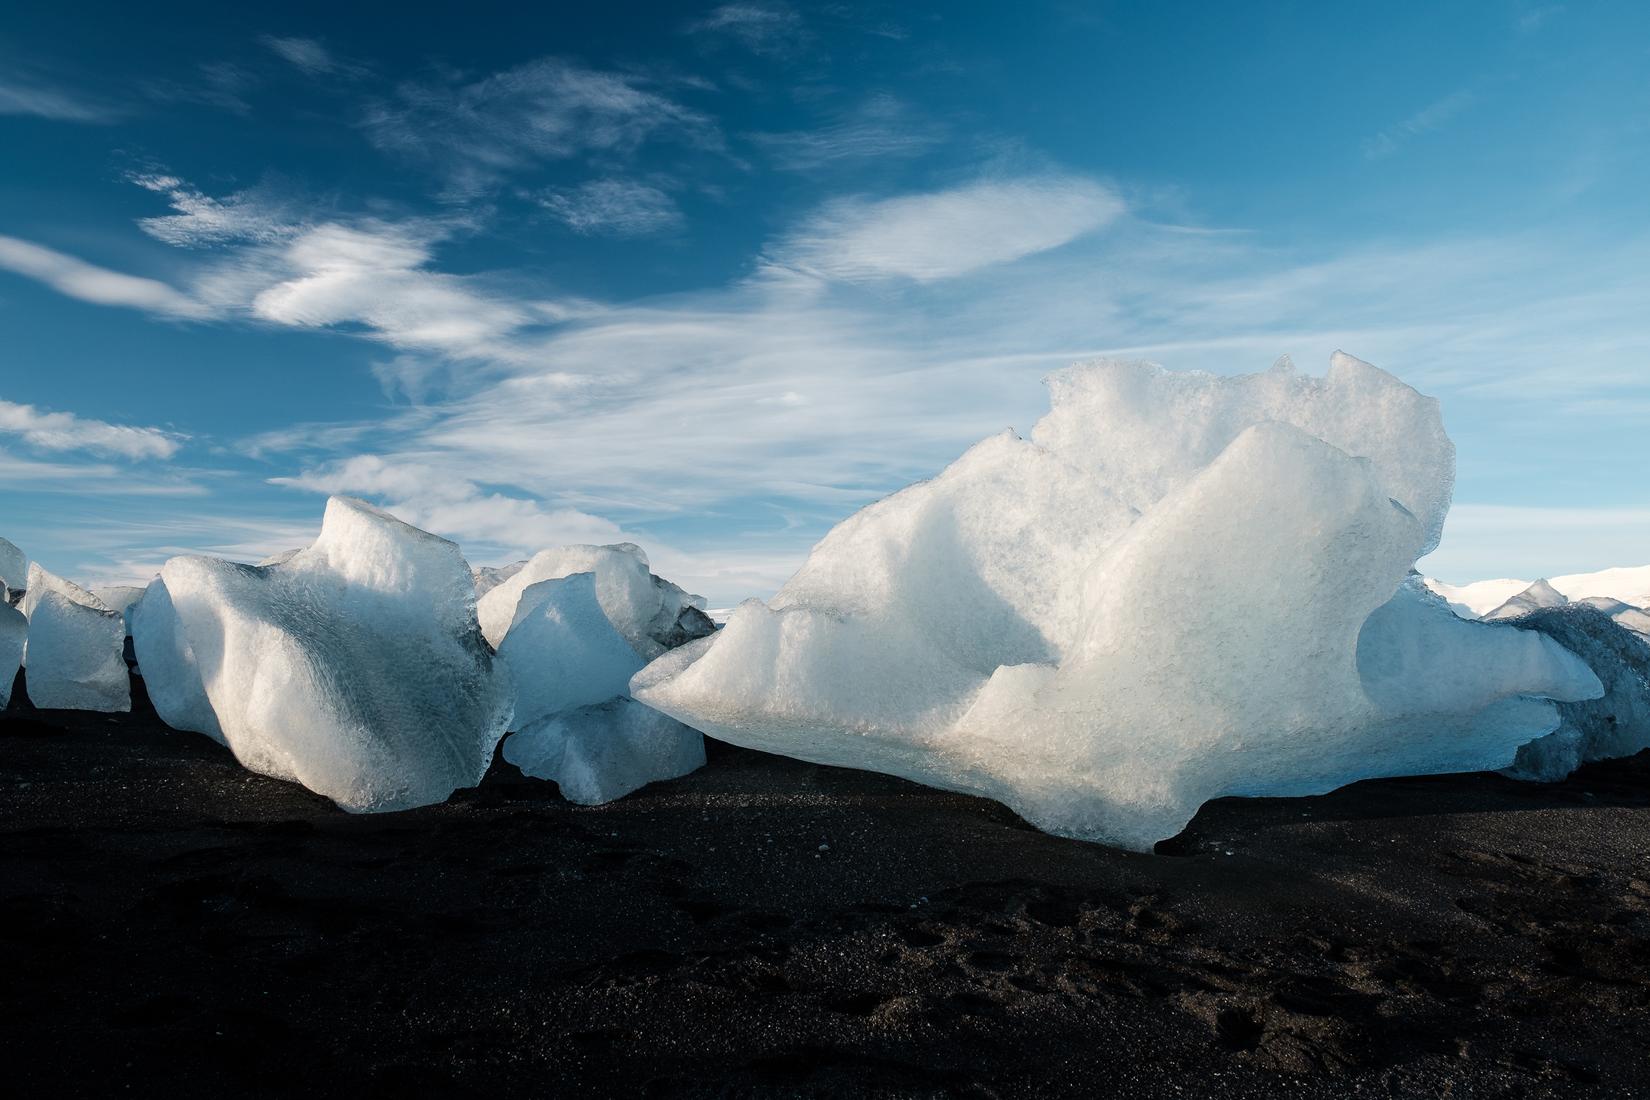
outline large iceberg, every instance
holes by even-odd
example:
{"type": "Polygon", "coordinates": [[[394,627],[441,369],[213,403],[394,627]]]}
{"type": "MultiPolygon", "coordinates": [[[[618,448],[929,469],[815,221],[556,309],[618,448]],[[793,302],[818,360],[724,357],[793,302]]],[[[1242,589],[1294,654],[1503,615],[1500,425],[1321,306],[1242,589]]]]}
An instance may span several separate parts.
{"type": "Polygon", "coordinates": [[[1303,794],[1381,775],[1510,765],[1520,746],[1559,727],[1554,701],[1598,697],[1603,687],[1583,662],[1560,646],[1509,627],[1463,623],[1409,575],[1414,560],[1437,545],[1452,491],[1454,455],[1435,402],[1372,366],[1337,352],[1324,379],[1300,376],[1286,360],[1263,374],[1227,378],[1113,361],[1082,365],[1051,377],[1052,408],[1026,440],[1008,432],[979,443],[941,474],[866,508],[831,531],[769,605],[747,600],[717,633],[662,656],[631,680],[634,697],[722,740],[819,762],[865,768],[1000,799],[1045,830],[1142,849],[1180,830],[1204,800],[1227,794],[1303,794]]]}
{"type": "Polygon", "coordinates": [[[130,711],[130,685],[123,653],[125,634],[123,618],[88,591],[31,563],[27,575],[26,591],[19,608],[29,621],[23,661],[29,699],[38,708],[113,712],[130,711]]]}
{"type": "MultiPolygon", "coordinates": [[[[455,544],[417,529],[359,500],[331,497],[317,541],[276,565],[250,566],[201,557],[174,557],[162,570],[163,589],[152,589],[139,606],[140,668],[152,640],[161,664],[144,668],[146,679],[157,674],[180,685],[177,698],[188,704],[186,645],[223,738],[243,765],[255,771],[298,782],[352,811],[394,810],[436,802],[481,779],[512,716],[512,685],[478,629],[471,573],[455,544]]],[[[198,729],[206,721],[191,717],[181,721],[198,729]]]]}

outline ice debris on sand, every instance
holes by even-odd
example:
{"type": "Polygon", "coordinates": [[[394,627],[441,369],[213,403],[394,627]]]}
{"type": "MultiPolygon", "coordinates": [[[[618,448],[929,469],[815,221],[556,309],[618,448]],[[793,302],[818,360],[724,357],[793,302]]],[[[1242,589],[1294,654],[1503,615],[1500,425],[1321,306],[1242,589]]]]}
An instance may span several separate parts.
{"type": "MultiPolygon", "coordinates": [[[[477,623],[471,573],[457,546],[355,499],[332,497],[315,543],[269,566],[249,566],[197,556],[168,560],[161,575],[170,612],[144,598],[140,619],[156,611],[155,645],[180,686],[176,698],[187,701],[187,666],[179,640],[186,645],[224,739],[244,767],[300,783],[352,811],[396,810],[442,801],[456,789],[478,783],[511,719],[513,691],[506,672],[485,643],[477,623]],[[167,641],[167,615],[176,615],[178,633],[167,641]]],[[[146,680],[160,670],[144,668],[146,680]]]]}
{"type": "Polygon", "coordinates": [[[868,507],[831,530],[769,605],[747,600],[717,633],[664,655],[632,678],[634,697],[725,741],[823,763],[867,768],[999,799],[1048,831],[1143,849],[1181,829],[1203,801],[1222,795],[1300,795],[1379,775],[1509,766],[1521,746],[1560,727],[1555,703],[1599,697],[1601,682],[1573,653],[1514,627],[1464,623],[1408,576],[1415,560],[1437,544],[1451,497],[1455,459],[1435,402],[1370,365],[1337,352],[1324,379],[1299,375],[1286,360],[1262,375],[1222,377],[1112,361],[1081,365],[1051,376],[1052,408],[1026,440],[1008,431],[977,444],[941,474],[868,507]]]}
{"type": "Polygon", "coordinates": [[[129,672],[123,656],[125,630],[122,616],[88,591],[31,563],[27,574],[26,591],[18,608],[29,620],[23,660],[29,699],[36,707],[111,712],[130,711],[129,672]]]}
{"type": "MultiPolygon", "coordinates": [[[[663,646],[646,629],[661,619],[660,610],[644,601],[663,587],[646,573],[646,561],[626,549],[581,547],[538,555],[533,562],[609,564],[609,597],[604,605],[597,572],[581,572],[528,583],[516,593],[503,595],[514,603],[513,618],[497,649],[516,686],[517,731],[504,742],[504,758],[529,776],[555,781],[566,798],[583,804],[610,801],[653,781],[681,776],[705,763],[702,735],[628,698],[628,680],[646,664],[636,646],[622,633],[606,608],[613,608],[647,645],[646,653],[663,646]]],[[[665,615],[680,615],[682,604],[669,595],[670,585],[662,597],[665,615]]]]}

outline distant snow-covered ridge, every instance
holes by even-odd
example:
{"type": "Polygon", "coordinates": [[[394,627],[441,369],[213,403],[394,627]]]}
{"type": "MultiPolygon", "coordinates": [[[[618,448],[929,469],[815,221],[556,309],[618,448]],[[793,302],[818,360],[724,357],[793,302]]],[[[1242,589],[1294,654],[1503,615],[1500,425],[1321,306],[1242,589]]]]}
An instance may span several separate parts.
{"type": "MultiPolygon", "coordinates": [[[[1594,572],[1546,578],[1544,582],[1570,603],[1596,597],[1617,601],[1642,610],[1650,607],[1650,565],[1633,567],[1615,567],[1594,572]]],[[[1426,586],[1445,599],[1456,613],[1466,618],[1484,618],[1541,581],[1508,578],[1483,580],[1462,585],[1452,585],[1434,578],[1426,578],[1426,586]]]]}

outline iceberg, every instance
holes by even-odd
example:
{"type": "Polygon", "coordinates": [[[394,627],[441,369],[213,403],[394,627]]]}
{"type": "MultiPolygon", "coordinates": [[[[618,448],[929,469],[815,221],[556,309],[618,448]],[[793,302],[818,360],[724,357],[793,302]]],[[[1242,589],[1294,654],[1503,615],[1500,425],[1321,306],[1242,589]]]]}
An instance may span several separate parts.
{"type": "Polygon", "coordinates": [[[499,658],[509,669],[516,688],[515,717],[520,727],[553,713],[603,702],[627,693],[630,677],[645,664],[606,616],[598,600],[594,573],[578,573],[562,578],[537,582],[524,589],[515,609],[514,621],[497,649],[499,658]]]}
{"type": "Polygon", "coordinates": [[[27,576],[26,592],[18,608],[28,619],[27,642],[23,656],[29,700],[38,708],[121,712],[130,710],[130,685],[123,653],[125,633],[123,618],[88,591],[31,563],[27,576]]]}
{"type": "Polygon", "coordinates": [[[1613,619],[1604,609],[1583,600],[1568,605],[1538,609],[1517,620],[1515,625],[1535,637],[1558,642],[1569,651],[1579,654],[1602,681],[1604,692],[1597,698],[1559,703],[1562,724],[1556,731],[1521,748],[1508,774],[1534,780],[1559,780],[1583,763],[1634,755],[1650,746],[1650,642],[1613,619]]]}
{"type": "Polygon", "coordinates": [[[709,633],[714,628],[703,612],[704,600],[651,573],[647,555],[635,544],[626,543],[607,546],[577,545],[543,550],[518,567],[512,565],[477,581],[489,585],[478,600],[478,616],[487,641],[497,648],[514,621],[516,606],[528,585],[584,572],[593,574],[597,598],[608,619],[639,655],[648,660],[683,642],[709,633]]]}
{"type": "Polygon", "coordinates": [[[1650,642],[1650,613],[1638,607],[1611,598],[1599,596],[1591,596],[1574,601],[1575,606],[1590,606],[1606,615],[1618,625],[1638,636],[1646,642],[1650,642]]]}
{"type": "Polygon", "coordinates": [[[13,687],[24,656],[27,634],[27,619],[19,610],[0,599],[0,710],[4,710],[9,704],[13,687]]]}
{"type": "MultiPolygon", "coordinates": [[[[515,599],[513,619],[498,647],[499,659],[509,668],[516,690],[517,731],[504,742],[503,757],[528,776],[555,781],[568,800],[588,804],[610,801],[653,781],[678,777],[705,763],[701,734],[628,698],[629,680],[646,663],[604,610],[596,572],[580,572],[527,584],[515,599]]],[[[610,597],[607,605],[619,607],[634,628],[656,622],[661,613],[610,597]]],[[[636,575],[627,563],[639,560],[627,551],[616,557],[592,554],[588,560],[616,562],[626,580],[636,575]]],[[[664,603],[664,614],[681,612],[664,603]]],[[[618,589],[627,595],[640,589],[618,589]]]]}
{"type": "Polygon", "coordinates": [[[228,743],[204,687],[200,670],[163,580],[156,577],[127,615],[137,667],[151,702],[161,720],[173,729],[201,733],[223,744],[228,743]]]}
{"type": "Polygon", "coordinates": [[[131,609],[143,596],[146,590],[140,586],[112,586],[96,587],[90,590],[106,607],[120,613],[123,617],[126,636],[131,637],[131,609]]]}
{"type": "MultiPolygon", "coordinates": [[[[163,589],[152,590],[139,607],[144,653],[160,652],[160,679],[179,686],[176,698],[187,704],[189,694],[182,635],[223,738],[240,762],[253,771],[300,783],[352,812],[396,810],[442,801],[456,789],[480,782],[512,717],[513,687],[478,629],[471,573],[457,546],[353,498],[332,497],[316,542],[275,565],[251,566],[202,557],[173,557],[162,569],[163,589]],[[170,641],[167,618],[178,620],[170,641]]],[[[203,725],[199,710],[174,711],[184,725],[203,725]]]]}
{"type": "Polygon", "coordinates": [[[1375,367],[1338,352],[1323,379],[1300,375],[1286,359],[1260,375],[1224,377],[1114,361],[1079,365],[1050,377],[1052,407],[1026,440],[1009,431],[979,443],[939,475],[869,506],[831,530],[770,604],[747,600],[718,632],[663,655],[631,679],[633,697],[718,739],[813,761],[875,770],[1000,800],[1046,831],[1142,849],[1181,830],[1203,801],[1224,795],[1290,795],[1324,791],[1365,777],[1510,765],[1519,747],[1560,727],[1556,703],[1600,696],[1601,682],[1574,653],[1506,626],[1464,623],[1409,576],[1413,562],[1438,544],[1452,492],[1455,456],[1435,402],[1375,367]]]}
{"type": "Polygon", "coordinates": [[[8,589],[21,589],[26,582],[28,561],[26,555],[14,544],[4,538],[0,538],[0,602],[5,602],[8,589]]]}
{"type": "Polygon", "coordinates": [[[563,796],[576,804],[594,805],[612,801],[651,782],[684,776],[705,764],[704,738],[697,731],[624,695],[605,702],[549,715],[527,725],[504,742],[503,757],[527,775],[556,781],[563,796]]]}
{"type": "Polygon", "coordinates": [[[526,559],[499,567],[475,567],[472,572],[478,599],[517,573],[527,564],[526,559]]]}

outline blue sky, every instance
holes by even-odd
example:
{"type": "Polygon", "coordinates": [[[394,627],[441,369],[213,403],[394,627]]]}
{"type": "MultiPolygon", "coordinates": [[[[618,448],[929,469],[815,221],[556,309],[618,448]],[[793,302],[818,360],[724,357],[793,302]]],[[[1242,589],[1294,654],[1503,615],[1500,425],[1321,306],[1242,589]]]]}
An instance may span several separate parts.
{"type": "Polygon", "coordinates": [[[164,21],[126,5],[10,6],[0,37],[0,531],[50,568],[84,581],[140,581],[174,552],[259,556],[309,541],[328,491],[361,494],[462,543],[473,563],[497,563],[558,542],[637,540],[660,571],[721,603],[771,592],[831,524],[1007,425],[1026,431],[1046,405],[1040,376],[1075,359],[1109,354],[1231,374],[1263,369],[1284,353],[1315,374],[1340,347],[1441,398],[1459,456],[1456,508],[1429,570],[1449,580],[1571,572],[1650,561],[1650,9],[1641,4],[781,4],[755,1],[718,5],[290,5],[251,16],[224,5],[170,5],[164,21]]]}

